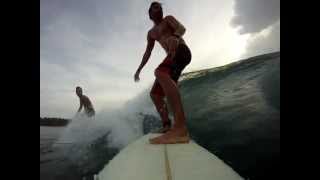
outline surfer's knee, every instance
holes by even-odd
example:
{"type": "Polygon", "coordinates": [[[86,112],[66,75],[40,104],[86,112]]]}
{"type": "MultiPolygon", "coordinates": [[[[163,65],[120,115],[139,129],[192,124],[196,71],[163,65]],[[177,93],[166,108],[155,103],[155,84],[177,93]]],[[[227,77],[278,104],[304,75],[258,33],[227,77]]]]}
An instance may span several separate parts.
{"type": "Polygon", "coordinates": [[[156,102],[160,101],[163,97],[162,97],[159,95],[153,92],[150,92],[150,96],[153,101],[156,102]]]}

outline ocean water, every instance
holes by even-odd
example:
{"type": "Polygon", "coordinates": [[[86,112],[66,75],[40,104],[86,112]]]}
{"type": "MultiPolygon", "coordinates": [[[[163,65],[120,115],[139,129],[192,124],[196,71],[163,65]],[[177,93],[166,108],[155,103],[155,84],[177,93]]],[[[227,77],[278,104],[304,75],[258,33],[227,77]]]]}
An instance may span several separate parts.
{"type": "MultiPolygon", "coordinates": [[[[216,155],[229,165],[243,177],[247,179],[277,179],[280,161],[280,52],[255,57],[220,67],[186,74],[181,78],[179,86],[187,119],[187,124],[191,136],[197,143],[216,155]]],[[[74,117],[72,122],[66,128],[40,127],[40,179],[44,180],[59,179],[80,179],[84,177],[90,178],[99,171],[123,148],[129,143],[160,126],[160,120],[149,97],[149,88],[120,108],[115,110],[106,110],[98,113],[94,119],[87,119],[83,117],[74,117]]]]}

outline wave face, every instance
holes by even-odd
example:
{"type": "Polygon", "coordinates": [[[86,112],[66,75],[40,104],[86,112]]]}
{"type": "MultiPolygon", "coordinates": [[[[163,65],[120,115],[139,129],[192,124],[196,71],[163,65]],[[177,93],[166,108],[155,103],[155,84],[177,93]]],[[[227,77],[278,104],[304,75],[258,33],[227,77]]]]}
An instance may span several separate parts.
{"type": "Polygon", "coordinates": [[[186,74],[181,82],[180,87],[184,106],[187,117],[188,126],[193,137],[198,143],[217,155],[236,170],[244,177],[252,179],[267,179],[276,176],[279,168],[280,154],[280,52],[279,52],[251,58],[222,67],[186,74]]]}

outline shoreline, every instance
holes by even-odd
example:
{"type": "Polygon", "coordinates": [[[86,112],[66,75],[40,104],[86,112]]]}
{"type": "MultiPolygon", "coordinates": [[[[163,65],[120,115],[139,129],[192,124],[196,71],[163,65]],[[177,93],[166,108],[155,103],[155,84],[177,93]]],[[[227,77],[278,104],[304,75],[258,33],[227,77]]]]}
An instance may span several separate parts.
{"type": "Polygon", "coordinates": [[[70,119],[56,118],[46,118],[48,117],[42,118],[40,116],[40,126],[58,127],[62,127],[68,125],[71,121],[70,119]]]}

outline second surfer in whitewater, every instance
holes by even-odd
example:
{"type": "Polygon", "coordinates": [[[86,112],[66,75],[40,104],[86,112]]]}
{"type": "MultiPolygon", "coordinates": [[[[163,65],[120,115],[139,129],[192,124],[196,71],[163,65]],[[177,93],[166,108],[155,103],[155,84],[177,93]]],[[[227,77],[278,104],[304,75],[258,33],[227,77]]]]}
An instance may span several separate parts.
{"type": "Polygon", "coordinates": [[[85,113],[87,117],[93,117],[95,115],[95,111],[91,102],[89,98],[83,94],[82,88],[78,86],[76,88],[76,93],[79,98],[80,102],[80,105],[78,109],[77,113],[81,113],[80,112],[84,106],[85,113]]]}
{"type": "Polygon", "coordinates": [[[149,140],[151,144],[165,144],[188,143],[190,139],[186,123],[186,119],[177,83],[180,76],[183,70],[191,61],[191,53],[182,36],[185,34],[185,27],[172,16],[170,15],[163,17],[163,13],[161,5],[159,2],[154,2],[150,5],[149,12],[149,18],[154,22],[154,26],[149,31],[147,35],[147,46],[140,65],[135,73],[134,78],[136,82],[140,80],[139,76],[142,69],[148,60],[154,47],[155,41],[159,42],[166,52],[167,55],[161,64],[156,68],[155,73],[156,79],[150,93],[151,98],[162,120],[163,126],[161,132],[166,133],[158,137],[149,140]],[[168,109],[164,99],[166,97],[170,106],[173,110],[174,118],[174,123],[172,127],[171,122],[168,117],[168,109]]]}

